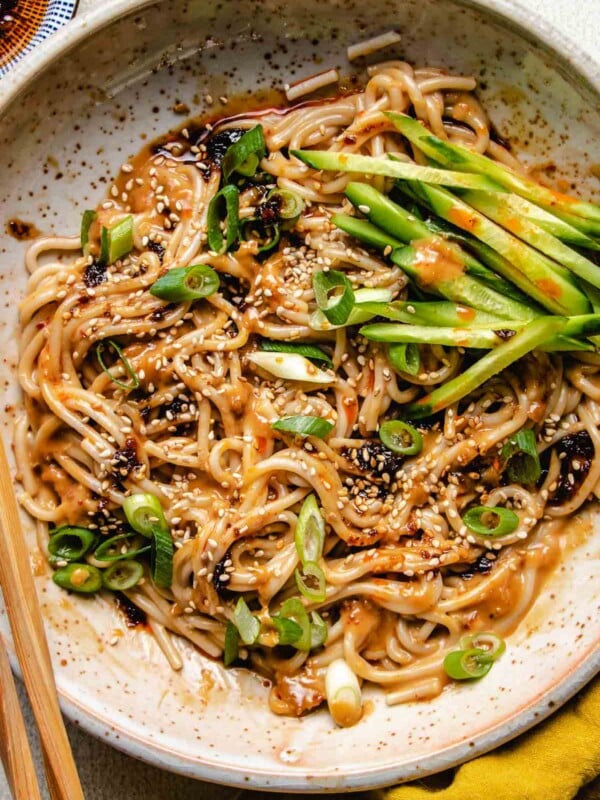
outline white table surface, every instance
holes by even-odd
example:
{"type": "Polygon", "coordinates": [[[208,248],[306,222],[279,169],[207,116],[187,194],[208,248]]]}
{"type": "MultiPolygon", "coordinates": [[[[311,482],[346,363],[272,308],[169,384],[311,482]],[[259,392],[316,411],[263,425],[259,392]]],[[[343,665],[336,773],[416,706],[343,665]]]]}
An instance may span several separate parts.
{"type": "MultiPolygon", "coordinates": [[[[67,725],[87,800],[193,800],[239,800],[277,800],[290,795],[247,792],[203,783],[177,776],[149,766],[128,757],[88,735],[72,725],[67,725]]],[[[598,35],[600,31],[600,0],[520,0],[515,5],[531,8],[575,42],[593,58],[599,59],[598,35]]],[[[0,800],[11,800],[10,792],[0,766],[0,800]]],[[[103,0],[80,0],[78,13],[82,13],[103,0]]],[[[34,728],[24,694],[21,690],[21,695],[32,737],[34,728]]],[[[35,756],[41,775],[41,759],[38,743],[34,740],[35,756]]],[[[360,800],[365,795],[351,795],[356,800],[360,800]]]]}

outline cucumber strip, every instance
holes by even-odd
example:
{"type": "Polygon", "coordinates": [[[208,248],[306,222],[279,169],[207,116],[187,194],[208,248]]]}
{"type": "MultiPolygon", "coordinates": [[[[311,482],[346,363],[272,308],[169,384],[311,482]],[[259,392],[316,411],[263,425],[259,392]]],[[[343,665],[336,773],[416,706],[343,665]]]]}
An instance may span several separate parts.
{"type": "Polygon", "coordinates": [[[403,242],[369,222],[359,218],[343,214],[338,214],[331,217],[331,222],[338,228],[348,234],[353,236],[360,241],[378,249],[384,250],[388,247],[396,248],[402,246],[403,242]]]}
{"type": "MultiPolygon", "coordinates": [[[[413,344],[435,344],[444,346],[483,349],[493,349],[504,341],[503,336],[488,328],[463,328],[441,327],[395,323],[377,323],[364,326],[360,329],[359,333],[371,341],[390,343],[413,344]]],[[[513,329],[503,327],[501,331],[508,331],[513,329]]]]}
{"type": "Polygon", "coordinates": [[[429,241],[432,246],[432,257],[429,261],[423,258],[423,251],[427,244],[426,239],[421,247],[406,246],[392,251],[391,260],[405,271],[424,291],[440,295],[451,301],[469,306],[505,319],[532,319],[539,314],[536,310],[513,300],[490,288],[480,281],[466,273],[465,266],[461,259],[462,254],[459,248],[437,237],[430,237],[429,241]],[[436,268],[435,251],[440,241],[447,248],[454,248],[448,251],[449,258],[440,253],[440,269],[436,268]]]}
{"type": "MultiPolygon", "coordinates": [[[[357,208],[368,216],[370,222],[392,236],[408,243],[415,240],[429,238],[431,231],[431,225],[421,220],[398,204],[369,185],[350,181],[346,188],[346,195],[357,208]]],[[[483,265],[467,252],[463,252],[461,257],[464,262],[467,273],[479,279],[492,289],[515,300],[529,304],[529,298],[525,298],[507,281],[483,265]]],[[[361,226],[354,226],[354,234],[364,241],[369,237],[371,244],[375,244],[376,235],[372,229],[361,226]]],[[[380,238],[384,248],[392,243],[380,238]]],[[[494,258],[494,264],[501,257],[494,258]]],[[[412,184],[403,184],[403,188],[408,186],[412,184]]]]}
{"type": "Polygon", "coordinates": [[[385,112],[398,131],[427,156],[446,167],[452,167],[469,173],[482,174],[509,190],[555,213],[562,211],[572,216],[571,224],[586,232],[586,220],[600,225],[600,206],[561,194],[545,187],[527,177],[518,174],[507,167],[483,155],[473,152],[465,147],[442,140],[435,136],[418,121],[405,115],[392,112],[385,112]]]}
{"type": "MultiPolygon", "coordinates": [[[[400,344],[436,344],[449,347],[458,347],[478,349],[493,349],[530,324],[522,321],[505,321],[493,328],[473,327],[466,328],[450,327],[440,327],[433,325],[390,323],[376,323],[363,326],[358,333],[373,341],[400,344]]],[[[570,331],[568,322],[561,335],[551,337],[540,349],[551,352],[558,351],[586,351],[595,350],[592,344],[570,337],[578,335],[578,325],[574,325],[570,331]]],[[[600,332],[600,316],[593,322],[584,328],[591,333],[600,332]]],[[[569,319],[576,320],[581,318],[574,317],[569,319]]]]}
{"type": "Polygon", "coordinates": [[[511,234],[460,199],[443,189],[419,183],[416,190],[426,199],[435,213],[473,235],[501,254],[506,260],[500,267],[503,271],[503,276],[514,283],[542,306],[555,314],[574,315],[587,313],[590,307],[588,301],[575,285],[567,271],[511,234]]]}
{"type": "Polygon", "coordinates": [[[600,250],[600,243],[580,230],[564,219],[549,212],[545,209],[515,194],[497,195],[498,199],[502,198],[502,206],[525,217],[530,221],[534,223],[544,230],[566,243],[587,249],[600,250]]]}
{"type": "Polygon", "coordinates": [[[408,243],[413,240],[427,237],[430,233],[426,224],[373,187],[368,184],[356,182],[349,182],[346,187],[345,194],[355,207],[367,216],[370,222],[403,242],[408,243]]]}
{"type": "Polygon", "coordinates": [[[462,195],[462,199],[486,216],[522,240],[573,272],[580,277],[600,289],[600,268],[587,258],[571,248],[556,237],[522,215],[517,213],[504,203],[496,201],[503,196],[492,193],[482,192],[467,192],[462,195]]]}
{"type": "Polygon", "coordinates": [[[380,316],[398,322],[417,325],[464,328],[478,327],[503,328],[507,322],[501,317],[457,303],[442,301],[423,302],[395,301],[390,303],[381,303],[373,302],[364,304],[366,310],[372,312],[373,316],[380,316]]]}
{"type": "Polygon", "coordinates": [[[563,330],[567,321],[564,317],[553,316],[535,319],[513,337],[485,355],[465,371],[404,409],[404,416],[409,419],[416,419],[429,416],[460,400],[475,390],[489,379],[563,330]]]}
{"type": "Polygon", "coordinates": [[[430,183],[462,188],[504,191],[504,189],[484,175],[475,175],[462,171],[454,172],[449,170],[420,165],[407,161],[402,161],[385,156],[367,156],[338,152],[326,151],[290,150],[291,154],[313,168],[321,170],[349,172],[367,175],[379,175],[408,180],[419,180],[430,183]]]}

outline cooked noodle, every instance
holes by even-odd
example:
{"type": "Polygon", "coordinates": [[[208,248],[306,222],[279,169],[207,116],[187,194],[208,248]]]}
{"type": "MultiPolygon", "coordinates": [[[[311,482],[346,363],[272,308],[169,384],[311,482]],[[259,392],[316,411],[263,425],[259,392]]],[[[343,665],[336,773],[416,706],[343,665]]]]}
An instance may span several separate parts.
{"type": "MultiPolygon", "coordinates": [[[[48,526],[82,524],[104,536],[121,529],[123,500],[130,492],[149,492],[160,498],[176,544],[172,589],[158,589],[147,570],[144,581],[126,594],[148,616],[157,639],[174,669],[182,665],[167,631],[186,637],[205,654],[219,659],[237,596],[243,595],[265,623],[287,597],[298,596],[293,574],[299,562],[293,536],[302,501],[314,491],[328,526],[323,563],[327,587],[326,601],[308,606],[320,611],[330,630],[326,646],[311,653],[256,645],[244,653],[253,667],[272,679],[271,706],[277,713],[298,714],[322,703],[324,669],[341,655],[360,678],[383,687],[392,703],[432,697],[444,687],[443,657],[466,630],[512,631],[535,599],[544,572],[561,555],[563,522],[600,486],[600,356],[533,353],[488,382],[465,403],[451,405],[425,434],[422,454],[401,461],[380,446],[378,425],[400,407],[462,371],[465,353],[435,345],[421,345],[422,369],[416,377],[391,370],[384,347],[357,336],[355,328],[316,332],[308,324],[314,305],[312,272],[329,267],[344,271],[355,286],[389,288],[396,300],[405,297],[406,278],[399,269],[334,228],[329,216],[350,207],[343,194],[349,175],[316,172],[288,155],[290,149],[311,147],[372,155],[391,153],[414,157],[383,111],[412,112],[437,134],[518,168],[515,158],[492,137],[488,118],[473,92],[476,80],[391,60],[371,68],[364,90],[324,102],[229,119],[213,129],[249,129],[261,121],[269,154],[260,165],[280,187],[294,191],[309,204],[294,231],[267,260],[257,259],[257,243],[250,239],[228,255],[211,254],[206,243],[207,205],[219,188],[219,171],[196,167],[206,157],[206,145],[190,149],[185,134],[125,166],[107,200],[101,204],[93,233],[132,212],[134,220],[134,250],[96,275],[92,256],[81,256],[79,236],[38,239],[26,255],[31,283],[21,306],[21,352],[19,374],[27,412],[16,425],[15,450],[23,489],[22,504],[38,522],[39,544],[46,551],[48,526]],[[327,386],[278,380],[254,367],[245,356],[256,348],[257,337],[318,342],[332,353],[336,381],[327,386]],[[527,488],[502,482],[497,460],[499,446],[524,426],[534,426],[549,468],[540,486],[527,488]],[[200,263],[212,266],[221,275],[221,290],[201,302],[167,304],[147,291],[166,269],[200,263]],[[467,532],[460,516],[474,503],[512,507],[520,519],[517,531],[489,541],[467,532]],[[101,369],[96,358],[97,342],[117,339],[141,386],[125,392],[101,369]],[[328,440],[295,437],[270,428],[274,419],[295,414],[314,415],[335,423],[328,440]],[[572,459],[564,436],[584,447],[588,458],[572,459]]],[[[257,187],[242,192],[240,216],[250,217],[261,197],[257,187]]],[[[124,364],[114,363],[110,374],[126,382],[124,364]]],[[[377,176],[370,181],[381,190],[392,184],[377,176]]]]}

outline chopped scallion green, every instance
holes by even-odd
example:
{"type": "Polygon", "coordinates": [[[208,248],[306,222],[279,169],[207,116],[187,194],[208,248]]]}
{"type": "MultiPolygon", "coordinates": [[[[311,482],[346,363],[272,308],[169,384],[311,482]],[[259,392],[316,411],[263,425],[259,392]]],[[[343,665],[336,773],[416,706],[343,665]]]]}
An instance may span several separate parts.
{"type": "Polygon", "coordinates": [[[181,267],[170,269],[155,282],[149,290],[152,295],[169,302],[185,302],[205,298],[215,293],[219,287],[219,277],[215,270],[206,265],[199,264],[186,267],[181,267]]]}
{"type": "Polygon", "coordinates": [[[219,254],[229,251],[238,241],[239,237],[239,193],[236,187],[231,185],[225,185],[210,201],[207,213],[207,237],[210,250],[219,254]],[[224,238],[221,226],[223,222],[225,229],[225,236],[224,238]]]}
{"type": "Polygon", "coordinates": [[[323,439],[330,433],[334,426],[334,424],[320,417],[313,416],[297,415],[282,418],[271,424],[271,427],[276,430],[303,436],[314,436],[323,439]]]}
{"type": "Polygon", "coordinates": [[[113,225],[109,228],[103,226],[101,229],[101,244],[100,263],[110,265],[128,254],[133,248],[133,215],[128,215],[113,225]]]}
{"type": "Polygon", "coordinates": [[[346,322],[352,311],[355,301],[354,293],[350,281],[343,272],[332,270],[327,272],[323,271],[316,272],[313,276],[313,288],[317,305],[329,322],[338,325],[342,325],[346,322]]]}
{"type": "Polygon", "coordinates": [[[502,448],[501,455],[506,464],[508,475],[512,482],[523,484],[535,483],[541,475],[541,467],[536,442],[535,432],[529,428],[519,431],[508,440],[502,448]]]}
{"type": "Polygon", "coordinates": [[[110,379],[114,383],[121,388],[128,391],[139,387],[140,383],[139,378],[117,343],[111,339],[106,339],[98,343],[96,347],[96,357],[99,365],[102,370],[110,379]],[[113,375],[105,363],[103,353],[106,347],[110,348],[117,354],[117,361],[121,362],[126,372],[131,378],[131,383],[124,383],[113,375]]]}
{"type": "Polygon", "coordinates": [[[260,620],[254,615],[253,615],[243,597],[239,597],[234,612],[233,621],[244,644],[249,645],[254,644],[258,639],[260,632],[260,620]]]}
{"type": "Polygon", "coordinates": [[[511,534],[518,528],[519,522],[519,517],[515,512],[510,509],[502,507],[477,506],[470,509],[466,512],[462,519],[464,524],[470,532],[480,536],[491,537],[499,537],[511,534]]]}
{"type": "Polygon", "coordinates": [[[261,125],[257,125],[247,131],[234,143],[228,148],[222,162],[222,171],[224,183],[229,183],[235,173],[249,178],[255,174],[260,162],[266,153],[266,148],[263,129],[261,125]]]}
{"type": "Polygon", "coordinates": [[[79,561],[89,550],[93,544],[95,537],[94,532],[86,528],[74,526],[63,526],[51,532],[48,544],[48,550],[50,554],[50,562],[54,563],[62,561],[79,561]]]}
{"type": "Polygon", "coordinates": [[[102,578],[100,570],[90,564],[73,562],[59,569],[53,574],[52,579],[57,585],[66,590],[84,594],[91,594],[100,590],[102,586],[102,578]]]}
{"type": "Polygon", "coordinates": [[[125,559],[114,563],[102,573],[102,580],[104,587],[113,591],[125,591],[132,588],[137,585],[143,576],[143,565],[136,561],[131,559],[125,559]]]}
{"type": "Polygon", "coordinates": [[[423,441],[421,433],[411,425],[401,420],[390,420],[383,423],[380,427],[379,432],[379,436],[383,444],[393,452],[400,455],[409,456],[417,455],[421,452],[423,441]]]}

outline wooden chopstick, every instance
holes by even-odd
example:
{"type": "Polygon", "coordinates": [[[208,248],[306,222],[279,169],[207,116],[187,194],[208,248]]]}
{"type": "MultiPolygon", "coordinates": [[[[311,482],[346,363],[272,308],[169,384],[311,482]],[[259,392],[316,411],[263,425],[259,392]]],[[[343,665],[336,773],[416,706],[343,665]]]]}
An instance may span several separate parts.
{"type": "Polygon", "coordinates": [[[59,706],[52,666],[30,564],[29,554],[20,518],[4,444],[0,436],[0,519],[2,530],[0,537],[0,582],[17,656],[22,670],[24,681],[38,728],[44,754],[48,785],[53,800],[85,800],[59,706]]]}
{"type": "Polygon", "coordinates": [[[0,756],[14,800],[41,800],[41,795],[26,729],[17,694],[16,688],[4,642],[0,637],[0,756]]]}

